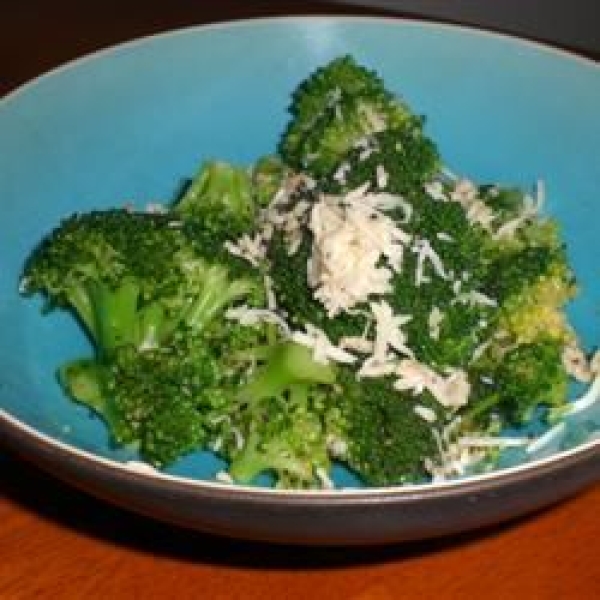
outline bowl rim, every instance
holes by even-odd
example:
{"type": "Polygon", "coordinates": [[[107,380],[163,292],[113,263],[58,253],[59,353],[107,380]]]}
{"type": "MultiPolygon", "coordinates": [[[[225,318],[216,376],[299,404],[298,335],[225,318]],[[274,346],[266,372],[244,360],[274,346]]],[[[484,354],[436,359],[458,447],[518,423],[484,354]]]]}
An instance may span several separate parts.
{"type": "Polygon", "coordinates": [[[490,38],[494,38],[542,52],[553,54],[564,59],[575,60],[588,67],[600,70],[600,62],[577,52],[553,44],[479,26],[446,22],[433,19],[427,20],[416,17],[405,17],[389,15],[341,15],[333,13],[328,14],[284,15],[234,19],[220,22],[190,25],[141,36],[106,46],[65,61],[50,69],[18,85],[0,97],[0,110],[3,104],[13,101],[20,95],[44,80],[90,61],[124,50],[128,50],[155,40],[188,35],[193,35],[207,31],[240,28],[250,28],[258,25],[297,24],[307,24],[319,22],[352,23],[360,24],[369,23],[388,27],[410,27],[426,29],[455,31],[462,34],[490,38]]]}
{"type": "Polygon", "coordinates": [[[0,409],[0,432],[4,439],[12,429],[15,440],[29,440],[36,450],[50,450],[62,457],[67,457],[111,473],[116,476],[123,476],[141,481],[167,484],[181,490],[240,495],[256,499],[281,500],[285,502],[296,499],[304,501],[364,501],[388,499],[403,499],[446,496],[500,487],[506,483],[534,476],[542,472],[553,472],[586,458],[600,457],[600,438],[593,439],[570,449],[554,453],[549,456],[518,465],[462,478],[435,482],[377,487],[320,489],[310,490],[280,489],[225,483],[216,480],[198,479],[170,474],[156,469],[140,461],[130,461],[122,462],[97,455],[90,451],[81,449],[41,432],[7,413],[4,409],[0,409]]]}
{"type": "MultiPolygon", "coordinates": [[[[225,483],[217,481],[196,479],[164,473],[138,461],[123,462],[103,457],[90,451],[81,449],[41,432],[0,408],[0,432],[14,443],[7,444],[18,451],[18,440],[29,442],[38,451],[51,450],[60,457],[66,457],[112,473],[116,477],[125,477],[148,483],[163,483],[181,490],[198,491],[230,497],[251,498],[258,501],[328,503],[369,502],[387,500],[400,501],[415,498],[447,496],[495,488],[515,480],[531,477],[541,472],[553,472],[590,457],[600,458],[600,438],[590,440],[573,448],[522,464],[462,478],[430,483],[397,485],[384,487],[338,488],[331,490],[286,490],[225,483]]],[[[466,35],[500,39],[512,44],[527,47],[539,52],[553,54],[563,59],[574,61],[587,68],[600,72],[600,62],[569,50],[538,41],[481,27],[397,16],[339,15],[333,14],[315,15],[271,16],[230,20],[216,23],[191,25],[142,36],[104,47],[67,61],[19,85],[0,98],[0,110],[46,79],[118,52],[135,48],[156,40],[199,34],[207,31],[284,24],[312,25],[317,23],[371,24],[389,27],[402,27],[453,31],[466,35]]],[[[36,456],[29,456],[34,462],[36,456]]]]}

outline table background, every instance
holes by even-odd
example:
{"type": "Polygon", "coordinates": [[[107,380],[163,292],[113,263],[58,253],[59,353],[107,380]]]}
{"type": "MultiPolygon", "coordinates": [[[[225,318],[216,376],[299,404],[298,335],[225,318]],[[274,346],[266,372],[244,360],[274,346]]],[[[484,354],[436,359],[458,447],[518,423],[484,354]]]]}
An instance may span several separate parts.
{"type": "MultiPolygon", "coordinates": [[[[600,597],[600,484],[570,500],[527,518],[482,531],[436,540],[379,548],[355,549],[315,549],[273,546],[224,539],[176,529],[118,509],[94,499],[59,482],[6,451],[0,454],[0,600],[39,598],[172,598],[291,599],[322,598],[358,600],[392,600],[398,598],[537,598],[585,600],[600,597]]],[[[155,1],[39,0],[0,0],[0,95],[44,71],[87,52],[142,35],[192,24],[271,14],[351,12],[377,14],[384,13],[319,2],[240,2],[219,0],[206,7],[200,0],[155,1]]]]}

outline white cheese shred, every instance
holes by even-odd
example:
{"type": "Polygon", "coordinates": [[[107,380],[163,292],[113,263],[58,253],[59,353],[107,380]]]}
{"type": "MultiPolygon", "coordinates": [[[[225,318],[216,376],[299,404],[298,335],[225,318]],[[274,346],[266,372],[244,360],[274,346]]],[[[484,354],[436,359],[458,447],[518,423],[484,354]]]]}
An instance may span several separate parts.
{"type": "Polygon", "coordinates": [[[425,390],[429,391],[442,406],[454,410],[466,405],[468,401],[471,387],[465,372],[459,369],[449,369],[445,377],[439,374],[426,365],[418,361],[410,359],[403,359],[399,363],[395,373],[398,377],[393,386],[399,391],[411,391],[415,394],[420,394],[425,390]]]}
{"type": "Polygon", "coordinates": [[[368,193],[369,182],[341,196],[323,196],[313,205],[309,221],[309,227],[313,235],[312,253],[308,266],[308,283],[314,290],[314,295],[325,307],[330,318],[342,312],[348,311],[358,304],[368,301],[371,296],[380,296],[390,292],[393,273],[401,271],[404,248],[411,238],[390,218],[383,211],[404,206],[405,216],[409,209],[401,198],[385,193],[368,193]]]}
{"type": "Polygon", "coordinates": [[[356,357],[343,349],[332,344],[328,337],[322,330],[311,324],[305,324],[305,332],[297,331],[292,332],[291,337],[292,341],[306,346],[312,348],[314,360],[320,363],[326,364],[331,361],[347,364],[355,363],[356,357]]]}
{"type": "Polygon", "coordinates": [[[271,323],[279,326],[284,334],[289,335],[289,326],[282,317],[273,310],[249,307],[245,305],[228,308],[224,316],[228,319],[238,321],[241,325],[252,326],[261,323],[271,323]]]}

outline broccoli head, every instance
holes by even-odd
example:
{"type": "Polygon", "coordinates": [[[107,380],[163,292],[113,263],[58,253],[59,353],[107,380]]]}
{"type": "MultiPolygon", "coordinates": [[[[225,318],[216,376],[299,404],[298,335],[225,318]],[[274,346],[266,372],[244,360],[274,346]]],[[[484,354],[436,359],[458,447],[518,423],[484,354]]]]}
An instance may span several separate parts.
{"type": "Polygon", "coordinates": [[[563,342],[542,335],[534,341],[518,345],[508,351],[501,357],[493,359],[489,357],[481,361],[474,370],[473,385],[473,400],[465,412],[466,424],[475,424],[484,428],[489,427],[492,422],[492,417],[506,425],[518,425],[526,422],[540,405],[552,408],[557,408],[566,405],[569,379],[562,362],[563,342]]]}
{"type": "Polygon", "coordinates": [[[238,299],[249,296],[260,302],[263,289],[261,278],[247,267],[245,276],[239,276],[241,265],[234,278],[230,277],[228,265],[209,262],[200,252],[196,239],[180,221],[169,214],[161,215],[120,210],[109,210],[74,215],[64,221],[42,241],[27,260],[22,279],[23,291],[28,294],[41,293],[47,298],[49,305],[72,309],[84,325],[100,357],[108,355],[121,345],[132,345],[139,348],[155,347],[181,323],[200,329],[223,308],[238,299]]]}
{"type": "Polygon", "coordinates": [[[422,120],[415,118],[401,127],[377,132],[363,139],[360,146],[352,148],[342,159],[338,167],[322,184],[327,191],[337,193],[349,191],[369,182],[372,190],[378,190],[409,197],[423,189],[424,184],[432,179],[440,170],[440,159],[436,146],[423,132],[422,120]]]}
{"type": "Polygon", "coordinates": [[[400,128],[405,125],[412,130],[418,121],[404,103],[387,91],[377,74],[359,65],[349,56],[339,58],[320,68],[299,85],[293,95],[290,110],[292,118],[280,142],[279,151],[285,163],[296,169],[305,171],[314,178],[318,180],[332,173],[347,153],[365,137],[388,128],[400,128]]]}
{"type": "Polygon", "coordinates": [[[41,293],[47,298],[49,307],[71,308],[84,325],[100,354],[109,353],[119,344],[152,345],[165,329],[167,308],[161,300],[179,288],[182,278],[181,272],[173,268],[173,256],[179,253],[186,241],[172,216],[130,212],[126,210],[109,210],[74,215],[65,220],[40,243],[27,260],[22,277],[22,289],[26,294],[41,293]]]}
{"type": "Polygon", "coordinates": [[[238,357],[230,356],[230,360],[246,360],[252,369],[246,380],[230,392],[233,400],[225,416],[217,419],[218,424],[213,436],[221,453],[230,461],[229,473],[238,482],[249,483],[262,473],[274,474],[280,486],[289,487],[315,487],[323,484],[319,477],[329,472],[330,466],[327,450],[325,430],[321,414],[324,410],[324,392],[334,384],[336,376],[333,365],[316,362],[309,348],[289,341],[276,341],[265,345],[245,348],[238,357]]]}
{"type": "Polygon", "coordinates": [[[339,459],[356,472],[366,483],[377,486],[396,485],[424,480],[428,477],[425,467],[425,458],[436,458],[438,450],[431,425],[415,412],[416,405],[426,406],[441,416],[440,406],[425,393],[418,398],[394,390],[389,378],[358,380],[352,370],[345,367],[341,371],[338,380],[339,392],[331,404],[328,415],[328,428],[330,435],[330,446],[338,449],[339,459]]]}
{"type": "Polygon", "coordinates": [[[220,385],[221,373],[217,360],[203,336],[197,336],[185,331],[177,331],[170,339],[169,343],[153,349],[141,350],[132,346],[120,346],[106,362],[89,359],[74,361],[60,368],[59,378],[64,388],[71,397],[92,409],[104,419],[116,444],[134,446],[146,460],[159,467],[167,465],[189,452],[202,448],[207,438],[205,419],[212,409],[210,390],[220,385]]]}

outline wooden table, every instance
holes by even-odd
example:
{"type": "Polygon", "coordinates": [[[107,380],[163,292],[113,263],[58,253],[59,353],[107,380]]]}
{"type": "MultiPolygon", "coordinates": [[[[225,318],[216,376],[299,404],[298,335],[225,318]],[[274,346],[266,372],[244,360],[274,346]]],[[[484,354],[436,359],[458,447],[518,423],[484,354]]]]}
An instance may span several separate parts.
{"type": "MultiPolygon", "coordinates": [[[[268,546],[223,539],[171,528],[102,503],[58,482],[6,452],[0,458],[0,599],[124,598],[289,599],[325,598],[359,600],[390,600],[398,598],[542,598],[583,600],[600,597],[600,484],[569,501],[531,517],[484,531],[444,539],[376,549],[313,549],[268,546]]],[[[303,2],[215,2],[212,9],[197,0],[171,2],[34,0],[19,3],[6,0],[0,6],[0,94],[45,70],[88,51],[140,35],[188,24],[263,14],[299,12],[332,12],[332,6],[303,2]]]]}

